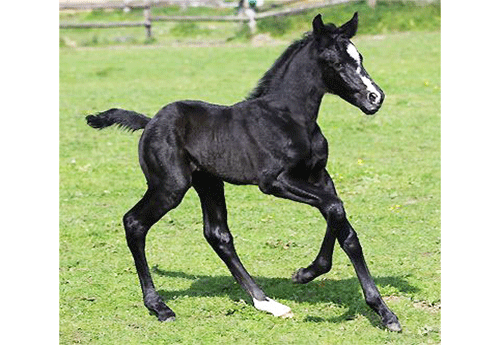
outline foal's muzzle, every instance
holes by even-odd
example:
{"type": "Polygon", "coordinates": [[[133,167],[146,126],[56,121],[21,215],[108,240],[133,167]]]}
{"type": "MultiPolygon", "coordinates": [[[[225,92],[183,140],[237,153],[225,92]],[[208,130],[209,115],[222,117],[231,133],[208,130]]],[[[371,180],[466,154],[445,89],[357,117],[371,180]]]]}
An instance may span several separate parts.
{"type": "Polygon", "coordinates": [[[364,96],[363,94],[361,97],[361,103],[359,108],[366,114],[368,115],[372,115],[376,113],[380,108],[381,107],[384,100],[385,96],[382,90],[378,89],[377,92],[366,92],[364,96]]]}

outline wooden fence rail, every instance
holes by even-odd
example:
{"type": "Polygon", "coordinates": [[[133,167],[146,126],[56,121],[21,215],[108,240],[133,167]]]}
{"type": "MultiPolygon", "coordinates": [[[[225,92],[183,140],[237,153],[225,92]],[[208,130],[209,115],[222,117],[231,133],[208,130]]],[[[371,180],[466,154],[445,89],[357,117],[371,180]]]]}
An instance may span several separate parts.
{"type": "Polygon", "coordinates": [[[208,22],[212,21],[217,22],[246,22],[250,20],[248,17],[240,16],[157,16],[155,17],[151,17],[151,21],[161,21],[182,22],[184,21],[189,22],[208,22]]]}
{"type": "Polygon", "coordinates": [[[84,10],[107,9],[142,9],[152,7],[164,7],[176,5],[183,7],[187,7],[190,5],[202,5],[208,7],[229,7],[233,8],[238,5],[238,1],[230,3],[219,1],[213,1],[174,0],[154,0],[118,1],[102,1],[88,2],[70,1],[66,2],[60,1],[59,6],[59,10],[84,10]]]}
{"type": "Polygon", "coordinates": [[[145,24],[147,23],[140,21],[142,22],[122,22],[100,23],[61,23],[58,27],[65,29],[88,28],[105,28],[128,27],[139,27],[147,25],[145,24]]]}

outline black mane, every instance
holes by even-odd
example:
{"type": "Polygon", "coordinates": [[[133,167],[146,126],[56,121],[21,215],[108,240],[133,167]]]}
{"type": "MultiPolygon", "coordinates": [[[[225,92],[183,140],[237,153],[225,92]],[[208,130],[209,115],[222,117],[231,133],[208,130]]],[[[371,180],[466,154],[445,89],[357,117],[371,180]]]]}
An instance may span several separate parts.
{"type": "Polygon", "coordinates": [[[247,97],[246,100],[250,100],[258,98],[263,96],[267,94],[270,90],[271,81],[274,79],[279,68],[291,57],[308,43],[309,43],[313,36],[311,32],[305,34],[303,38],[292,43],[282,54],[274,63],[272,66],[264,75],[259,81],[257,85],[253,90],[247,97]]]}

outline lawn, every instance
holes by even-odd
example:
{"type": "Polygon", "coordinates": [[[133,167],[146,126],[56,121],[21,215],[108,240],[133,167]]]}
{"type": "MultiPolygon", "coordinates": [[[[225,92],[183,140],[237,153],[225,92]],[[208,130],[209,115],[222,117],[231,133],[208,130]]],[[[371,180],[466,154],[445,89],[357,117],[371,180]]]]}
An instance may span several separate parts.
{"type": "Polygon", "coordinates": [[[414,32],[357,37],[353,40],[364,57],[364,65],[386,94],[385,104],[376,116],[368,117],[333,95],[325,96],[318,120],[331,148],[328,167],[352,224],[357,231],[371,272],[387,304],[398,316],[403,328],[403,333],[390,333],[383,329],[377,315],[366,306],[352,266],[344,253],[336,246],[332,271],[307,285],[294,285],[289,278],[297,268],[307,266],[318,251],[325,229],[325,223],[318,211],[310,207],[264,195],[256,187],[226,185],[229,221],[241,259],[269,296],[291,307],[294,313],[292,319],[281,319],[254,309],[250,299],[234,281],[227,269],[203,238],[201,212],[196,194],[191,190],[178,208],[167,214],[148,234],[147,253],[157,289],[178,316],[174,323],[159,323],[144,307],[133,261],[126,244],[121,218],[143,195],[146,185],[138,164],[137,147],[140,132],[128,133],[113,128],[97,132],[86,125],[84,115],[119,106],[153,116],[164,104],[181,99],[196,99],[230,105],[246,96],[266,70],[286,47],[282,45],[256,47],[246,44],[204,47],[182,46],[143,46],[80,48],[60,48],[60,344],[86,343],[107,344],[199,344],[222,343],[245,344],[414,344],[440,343],[440,32],[414,32]]]}

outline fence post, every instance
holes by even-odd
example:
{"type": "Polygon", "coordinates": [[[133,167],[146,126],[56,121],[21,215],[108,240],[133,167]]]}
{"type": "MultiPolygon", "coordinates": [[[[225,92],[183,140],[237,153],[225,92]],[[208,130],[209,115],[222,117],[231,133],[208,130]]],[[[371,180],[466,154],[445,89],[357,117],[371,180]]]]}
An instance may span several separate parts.
{"type": "Polygon", "coordinates": [[[152,34],[152,30],[151,29],[152,26],[151,21],[151,4],[148,0],[145,1],[147,5],[144,9],[143,13],[144,13],[145,26],[146,32],[146,37],[147,39],[151,38],[152,34]]]}
{"type": "MultiPolygon", "coordinates": [[[[249,0],[244,0],[243,3],[243,7],[244,13],[248,18],[249,20],[248,25],[250,29],[250,31],[253,35],[256,31],[256,27],[255,12],[254,8],[251,5],[249,0]]],[[[240,4],[241,6],[241,1],[240,4]]]]}
{"type": "Polygon", "coordinates": [[[377,0],[367,0],[367,3],[369,7],[374,8],[375,8],[377,0]]]}
{"type": "Polygon", "coordinates": [[[252,34],[255,34],[256,30],[256,26],[255,13],[253,9],[249,9],[246,13],[249,19],[249,23],[248,23],[250,30],[252,34]]]}

